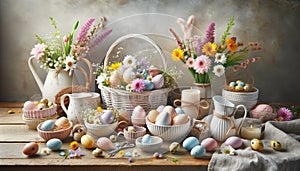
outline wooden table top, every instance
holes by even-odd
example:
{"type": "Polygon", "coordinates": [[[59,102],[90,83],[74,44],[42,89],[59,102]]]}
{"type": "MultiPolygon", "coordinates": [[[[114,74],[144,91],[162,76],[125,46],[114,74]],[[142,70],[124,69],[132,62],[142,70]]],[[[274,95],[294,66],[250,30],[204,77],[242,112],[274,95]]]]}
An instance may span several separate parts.
{"type": "MultiPolygon", "coordinates": [[[[63,170],[67,169],[78,170],[131,170],[129,171],[137,170],[141,170],[145,171],[163,169],[176,171],[177,170],[181,170],[188,169],[189,171],[196,170],[206,170],[209,162],[209,157],[206,159],[196,159],[190,156],[187,151],[174,155],[170,154],[170,158],[158,159],[150,158],[134,158],[134,162],[130,163],[128,162],[127,158],[97,158],[92,155],[92,150],[86,149],[80,145],[81,149],[86,155],[78,159],[65,159],[61,156],[59,156],[59,152],[53,152],[49,155],[37,155],[29,157],[24,155],[22,152],[24,145],[29,142],[39,142],[39,148],[41,149],[46,147],[45,141],[39,136],[37,131],[29,129],[28,127],[22,119],[22,112],[17,112],[21,110],[23,103],[12,103],[0,102],[0,168],[2,168],[26,171],[27,170],[44,170],[42,171],[51,170],[63,170]],[[13,109],[18,113],[8,114],[8,110],[13,109]],[[171,160],[175,158],[178,159],[178,163],[171,160]]],[[[62,149],[69,149],[69,144],[72,140],[71,136],[63,141],[62,149]]]]}

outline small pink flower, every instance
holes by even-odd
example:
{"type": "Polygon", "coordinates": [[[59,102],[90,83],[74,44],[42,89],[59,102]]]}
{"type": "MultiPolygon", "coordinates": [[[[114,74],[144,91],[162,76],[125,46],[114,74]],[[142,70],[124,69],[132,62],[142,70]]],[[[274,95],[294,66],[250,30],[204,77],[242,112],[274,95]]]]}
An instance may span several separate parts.
{"type": "Polygon", "coordinates": [[[65,43],[69,41],[69,39],[66,35],[65,37],[64,35],[63,40],[65,43]]]}
{"type": "Polygon", "coordinates": [[[278,111],[278,116],[284,118],[285,122],[286,121],[292,120],[293,114],[292,116],[292,112],[288,109],[284,107],[281,107],[278,111]]]}
{"type": "Polygon", "coordinates": [[[140,92],[140,93],[144,91],[146,87],[145,83],[143,79],[138,79],[140,78],[133,80],[132,83],[132,87],[134,91],[139,92],[140,92]]]}
{"type": "Polygon", "coordinates": [[[186,62],[187,67],[188,65],[188,68],[192,68],[193,66],[195,61],[194,58],[191,57],[189,58],[188,59],[186,62]]]}
{"type": "Polygon", "coordinates": [[[44,54],[45,50],[47,46],[46,45],[42,43],[43,44],[36,44],[33,49],[32,49],[30,54],[37,58],[38,59],[40,59],[44,54]]]}
{"type": "Polygon", "coordinates": [[[196,71],[198,73],[202,74],[207,73],[211,66],[211,60],[205,55],[200,55],[202,56],[198,56],[195,61],[193,67],[196,71]]]}

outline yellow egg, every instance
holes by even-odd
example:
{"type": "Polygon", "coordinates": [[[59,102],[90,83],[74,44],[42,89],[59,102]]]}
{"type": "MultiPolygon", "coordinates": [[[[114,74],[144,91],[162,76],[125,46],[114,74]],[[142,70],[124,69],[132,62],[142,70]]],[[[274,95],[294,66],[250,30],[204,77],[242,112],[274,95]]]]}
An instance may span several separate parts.
{"type": "Polygon", "coordinates": [[[243,82],[241,80],[237,80],[236,82],[237,86],[240,82],[243,82]]]}
{"type": "Polygon", "coordinates": [[[271,140],[270,142],[270,146],[275,150],[281,150],[281,143],[280,142],[275,140],[271,140]]]}
{"type": "Polygon", "coordinates": [[[257,139],[252,139],[250,143],[251,144],[251,148],[254,150],[258,151],[262,151],[264,147],[263,143],[261,143],[263,142],[257,139]]]}
{"type": "Polygon", "coordinates": [[[236,86],[235,89],[237,91],[243,91],[244,89],[244,87],[240,86],[236,86]]]}
{"type": "Polygon", "coordinates": [[[86,148],[93,148],[95,144],[94,138],[92,136],[88,135],[83,135],[81,138],[81,144],[86,148]]]}
{"type": "Polygon", "coordinates": [[[158,115],[160,113],[156,110],[153,110],[149,111],[149,112],[147,116],[148,120],[153,123],[155,123],[156,118],[158,115]]]}

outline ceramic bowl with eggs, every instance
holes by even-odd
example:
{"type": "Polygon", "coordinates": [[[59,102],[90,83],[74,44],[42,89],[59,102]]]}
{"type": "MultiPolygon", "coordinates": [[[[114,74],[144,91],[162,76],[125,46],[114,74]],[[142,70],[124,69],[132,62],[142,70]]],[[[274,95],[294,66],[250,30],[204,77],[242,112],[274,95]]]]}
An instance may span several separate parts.
{"type": "Polygon", "coordinates": [[[163,143],[163,139],[157,136],[146,136],[145,134],[145,136],[137,138],[135,142],[135,143],[137,147],[138,148],[142,151],[147,152],[155,152],[160,149],[163,143]]]}
{"type": "Polygon", "coordinates": [[[124,136],[128,143],[135,143],[136,139],[145,135],[146,133],[146,129],[145,127],[137,126],[129,126],[125,128],[124,127],[123,132],[124,136]]]}
{"type": "Polygon", "coordinates": [[[22,114],[22,118],[25,123],[28,127],[30,129],[36,130],[38,125],[43,122],[47,120],[54,119],[55,119],[59,116],[55,114],[55,115],[49,117],[41,118],[27,118],[23,115],[22,114]]]}
{"type": "Polygon", "coordinates": [[[47,118],[52,116],[56,114],[57,105],[50,102],[49,103],[47,99],[42,99],[41,101],[37,102],[30,101],[26,101],[23,106],[22,111],[25,118],[40,119],[47,118]]]}
{"type": "Polygon", "coordinates": [[[71,130],[72,132],[73,123],[66,118],[65,117],[61,117],[61,118],[54,120],[47,120],[41,123],[37,126],[38,133],[40,137],[47,141],[53,138],[57,138],[61,140],[62,140],[70,136],[71,130]]]}

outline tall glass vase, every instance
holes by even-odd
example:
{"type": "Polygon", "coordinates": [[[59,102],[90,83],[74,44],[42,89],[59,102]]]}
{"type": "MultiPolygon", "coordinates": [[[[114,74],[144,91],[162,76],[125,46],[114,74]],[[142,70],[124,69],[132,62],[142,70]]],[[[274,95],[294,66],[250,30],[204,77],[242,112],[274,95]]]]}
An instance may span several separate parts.
{"type": "Polygon", "coordinates": [[[194,83],[194,87],[200,90],[200,100],[205,100],[209,103],[209,107],[208,109],[204,109],[200,108],[199,111],[197,119],[202,119],[206,116],[211,112],[212,93],[211,88],[211,83],[194,83]]]}

